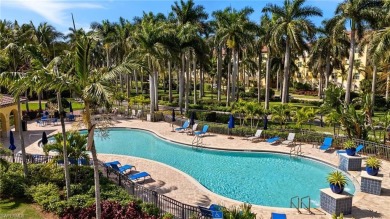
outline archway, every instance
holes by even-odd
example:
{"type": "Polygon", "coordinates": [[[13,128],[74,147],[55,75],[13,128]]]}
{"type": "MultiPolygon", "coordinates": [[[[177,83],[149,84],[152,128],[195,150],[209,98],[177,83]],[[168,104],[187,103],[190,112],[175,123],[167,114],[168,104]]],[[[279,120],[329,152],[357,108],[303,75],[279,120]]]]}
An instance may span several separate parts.
{"type": "Polygon", "coordinates": [[[20,128],[19,117],[17,116],[18,111],[16,109],[12,109],[10,112],[9,116],[10,126],[14,125],[15,129],[15,131],[21,131],[20,128]]]}
{"type": "Polygon", "coordinates": [[[7,122],[6,118],[4,114],[0,112],[0,128],[1,132],[0,133],[1,137],[7,137],[7,122]]]}

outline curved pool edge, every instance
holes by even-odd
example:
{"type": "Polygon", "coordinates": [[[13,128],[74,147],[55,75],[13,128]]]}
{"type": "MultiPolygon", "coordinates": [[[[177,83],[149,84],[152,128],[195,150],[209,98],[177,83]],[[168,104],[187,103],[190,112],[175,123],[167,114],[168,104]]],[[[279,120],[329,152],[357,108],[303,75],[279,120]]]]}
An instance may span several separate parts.
{"type": "MultiPolygon", "coordinates": [[[[197,186],[197,187],[206,192],[214,195],[221,199],[240,204],[244,203],[244,202],[226,197],[213,192],[204,186],[198,181],[188,174],[178,169],[168,165],[164,163],[149,159],[142,158],[133,156],[114,154],[105,154],[110,155],[130,157],[149,161],[161,164],[183,175],[197,186]]],[[[324,164],[340,171],[347,175],[353,183],[355,188],[355,193],[352,195],[357,198],[352,200],[354,204],[364,197],[360,190],[360,186],[355,176],[347,172],[340,169],[336,166],[332,164],[318,158],[311,156],[301,155],[300,157],[324,164]]],[[[110,127],[110,129],[120,129],[139,130],[148,132],[153,135],[165,141],[166,141],[182,145],[188,147],[194,147],[190,144],[186,143],[167,138],[159,133],[153,130],[144,128],[128,127],[110,127]]],[[[277,151],[267,150],[258,150],[236,149],[231,149],[202,146],[201,149],[214,150],[219,151],[242,152],[270,153],[287,155],[287,156],[291,155],[289,153],[277,151]]],[[[276,207],[268,206],[253,204],[250,205],[263,208],[267,210],[275,210],[279,209],[296,211],[296,208],[276,207]]],[[[79,130],[85,130],[84,128],[79,130]]],[[[98,154],[104,154],[103,152],[98,154]]]]}

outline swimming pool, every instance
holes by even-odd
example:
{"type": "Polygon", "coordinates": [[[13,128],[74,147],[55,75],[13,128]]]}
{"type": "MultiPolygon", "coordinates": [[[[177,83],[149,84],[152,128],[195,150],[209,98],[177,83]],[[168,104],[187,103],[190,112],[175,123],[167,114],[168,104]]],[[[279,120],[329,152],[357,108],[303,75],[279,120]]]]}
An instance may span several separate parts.
{"type": "MultiPolygon", "coordinates": [[[[278,207],[290,207],[290,198],[297,196],[302,197],[310,195],[313,206],[319,206],[320,189],[329,187],[326,178],[327,174],[335,169],[326,164],[303,158],[292,158],[288,155],[273,153],[224,151],[206,149],[196,150],[184,145],[164,140],[147,131],[133,129],[117,128],[109,130],[109,137],[103,139],[96,136],[95,141],[97,152],[103,153],[134,156],[162,162],[186,173],[191,176],[209,190],[220,195],[240,201],[258,205],[278,207]]],[[[345,190],[353,194],[355,190],[353,183],[348,179],[348,184],[345,190]]]]}

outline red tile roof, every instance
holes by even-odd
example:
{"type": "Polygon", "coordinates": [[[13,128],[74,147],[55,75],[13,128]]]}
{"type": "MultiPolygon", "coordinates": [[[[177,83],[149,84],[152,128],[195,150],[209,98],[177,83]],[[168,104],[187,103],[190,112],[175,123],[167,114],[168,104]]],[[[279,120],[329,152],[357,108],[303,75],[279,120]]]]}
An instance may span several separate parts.
{"type": "MultiPolygon", "coordinates": [[[[14,98],[10,95],[4,94],[0,94],[0,107],[3,107],[14,104],[15,102],[14,98]]],[[[22,102],[26,101],[26,98],[25,97],[21,97],[20,100],[22,102]]]]}

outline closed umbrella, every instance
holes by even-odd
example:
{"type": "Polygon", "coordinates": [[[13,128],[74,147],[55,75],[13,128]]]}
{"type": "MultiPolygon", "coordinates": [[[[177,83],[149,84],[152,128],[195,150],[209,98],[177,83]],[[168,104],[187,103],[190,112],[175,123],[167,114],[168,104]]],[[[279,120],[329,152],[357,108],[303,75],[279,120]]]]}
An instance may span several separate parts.
{"type": "Polygon", "coordinates": [[[266,117],[268,117],[266,113],[263,120],[264,125],[263,129],[266,130],[267,130],[268,118],[266,117]]]}
{"type": "Polygon", "coordinates": [[[16,150],[16,146],[14,144],[14,138],[13,133],[14,132],[10,131],[10,137],[9,135],[10,139],[10,144],[9,148],[12,152],[12,158],[13,162],[15,162],[14,153],[15,148],[16,150]]]}
{"type": "Polygon", "coordinates": [[[41,141],[43,145],[46,145],[48,143],[48,139],[46,133],[47,132],[43,132],[41,141]]]}
{"type": "Polygon", "coordinates": [[[234,119],[233,115],[230,115],[228,125],[229,134],[228,132],[229,136],[229,139],[233,139],[234,138],[230,136],[231,130],[233,127],[234,129],[234,119]]]}
{"type": "Polygon", "coordinates": [[[194,131],[193,128],[193,127],[195,123],[195,113],[196,112],[192,111],[190,119],[190,121],[189,125],[191,125],[191,134],[193,135],[194,134],[193,131],[194,131]]]}
{"type": "Polygon", "coordinates": [[[190,120],[190,124],[192,127],[195,123],[195,113],[194,110],[191,114],[190,120]]]}
{"type": "Polygon", "coordinates": [[[173,126],[174,128],[173,123],[176,121],[175,116],[175,111],[176,110],[172,109],[172,125],[171,123],[172,128],[172,132],[174,132],[174,129],[173,126]]]}
{"type": "Polygon", "coordinates": [[[10,140],[10,144],[9,149],[13,152],[16,148],[16,146],[14,144],[14,138],[13,133],[14,132],[10,131],[10,137],[9,135],[10,140]]]}
{"type": "Polygon", "coordinates": [[[73,112],[72,103],[70,101],[69,106],[69,110],[72,114],[73,112]]]}

